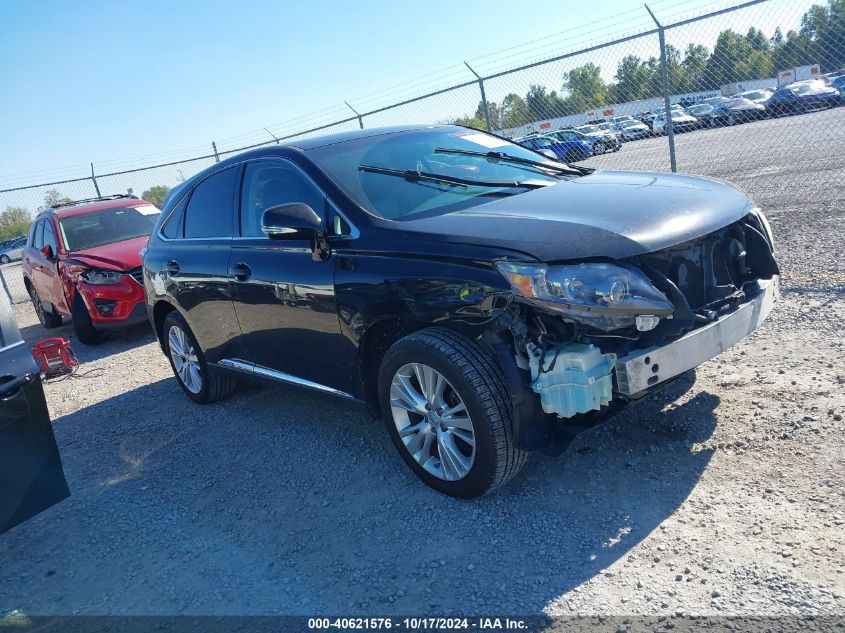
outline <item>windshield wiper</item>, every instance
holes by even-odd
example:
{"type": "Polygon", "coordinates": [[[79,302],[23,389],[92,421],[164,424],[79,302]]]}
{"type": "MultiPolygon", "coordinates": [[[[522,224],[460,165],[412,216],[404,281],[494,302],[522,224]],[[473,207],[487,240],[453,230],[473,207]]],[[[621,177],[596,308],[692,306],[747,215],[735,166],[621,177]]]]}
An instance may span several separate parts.
{"type": "Polygon", "coordinates": [[[513,188],[517,187],[533,189],[549,186],[550,182],[507,180],[476,180],[413,170],[403,170],[360,164],[359,170],[368,172],[405,178],[408,182],[430,182],[457,187],[465,187],[513,188]]]}
{"type": "Polygon", "coordinates": [[[583,175],[592,171],[588,168],[583,168],[567,165],[561,166],[510,155],[503,152],[494,152],[496,151],[484,152],[441,147],[433,149],[435,153],[442,153],[481,157],[496,161],[500,161],[529,166],[542,170],[555,172],[560,174],[577,175],[583,175]]]}

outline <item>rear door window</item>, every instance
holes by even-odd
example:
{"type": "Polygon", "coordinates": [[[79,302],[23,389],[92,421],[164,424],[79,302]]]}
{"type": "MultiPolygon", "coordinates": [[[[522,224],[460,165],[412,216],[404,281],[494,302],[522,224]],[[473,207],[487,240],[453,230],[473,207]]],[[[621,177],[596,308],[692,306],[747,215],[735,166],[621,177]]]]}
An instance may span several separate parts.
{"type": "Polygon", "coordinates": [[[199,238],[232,237],[233,233],[236,178],[239,171],[237,167],[230,167],[209,177],[200,183],[194,190],[185,210],[184,233],[184,238],[199,238]]]}

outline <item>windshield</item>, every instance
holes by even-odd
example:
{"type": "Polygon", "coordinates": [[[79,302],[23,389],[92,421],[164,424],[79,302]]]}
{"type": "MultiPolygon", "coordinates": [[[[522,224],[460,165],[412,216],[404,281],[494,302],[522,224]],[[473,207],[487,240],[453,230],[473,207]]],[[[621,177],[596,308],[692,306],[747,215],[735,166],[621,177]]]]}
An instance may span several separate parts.
{"type": "Polygon", "coordinates": [[[144,236],[150,234],[160,214],[160,209],[152,205],[145,205],[137,207],[116,207],[94,212],[71,216],[60,220],[59,224],[63,242],[67,251],[78,251],[144,236]]]}
{"type": "MultiPolygon", "coordinates": [[[[490,201],[503,192],[516,194],[522,191],[517,188],[495,188],[487,186],[452,187],[440,183],[394,177],[359,169],[364,165],[404,171],[422,172],[471,180],[506,181],[540,181],[557,182],[563,177],[546,173],[540,168],[491,159],[485,156],[472,156],[434,151],[441,148],[485,153],[498,152],[519,158],[552,164],[548,158],[508,141],[478,131],[452,128],[440,129],[435,128],[394,134],[372,136],[310,149],[307,154],[358,205],[377,216],[393,220],[404,220],[423,215],[436,215],[469,208],[490,201]]],[[[545,139],[531,139],[535,142],[550,143],[545,139]]]]}
{"type": "Polygon", "coordinates": [[[742,97],[743,96],[751,100],[755,100],[764,99],[768,97],[770,93],[759,91],[751,91],[749,92],[743,93],[742,97]]]}
{"type": "Polygon", "coordinates": [[[584,126],[579,126],[579,127],[575,129],[583,133],[588,134],[600,131],[598,127],[594,126],[586,125],[584,126]]]}

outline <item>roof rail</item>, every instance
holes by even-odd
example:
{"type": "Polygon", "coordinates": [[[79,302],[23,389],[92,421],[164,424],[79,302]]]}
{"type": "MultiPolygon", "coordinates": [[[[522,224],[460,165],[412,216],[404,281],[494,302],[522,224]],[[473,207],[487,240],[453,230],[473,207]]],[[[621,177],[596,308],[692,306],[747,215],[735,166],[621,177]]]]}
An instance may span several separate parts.
{"type": "Polygon", "coordinates": [[[73,206],[86,203],[122,199],[138,199],[137,196],[130,194],[113,194],[115,195],[104,196],[57,203],[51,205],[51,209],[56,209],[69,206],[73,206]]]}

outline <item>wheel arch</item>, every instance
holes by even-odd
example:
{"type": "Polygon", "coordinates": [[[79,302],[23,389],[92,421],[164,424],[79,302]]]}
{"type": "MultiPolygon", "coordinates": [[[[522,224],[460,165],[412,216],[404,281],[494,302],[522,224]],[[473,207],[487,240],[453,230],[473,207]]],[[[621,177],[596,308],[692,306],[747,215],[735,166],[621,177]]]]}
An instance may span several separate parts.
{"type": "MultiPolygon", "coordinates": [[[[358,349],[358,367],[361,395],[370,413],[376,417],[380,415],[378,388],[378,376],[382,359],[389,348],[400,339],[417,331],[435,326],[434,323],[421,321],[408,317],[401,318],[383,318],[371,324],[362,337],[358,349]]],[[[458,333],[473,338],[479,335],[479,330],[456,320],[444,320],[436,323],[436,327],[458,333]]]]}
{"type": "Polygon", "coordinates": [[[164,352],[164,335],[163,330],[164,322],[168,314],[177,309],[173,304],[165,300],[159,300],[154,304],[152,313],[153,319],[153,327],[160,346],[164,352]]]}

